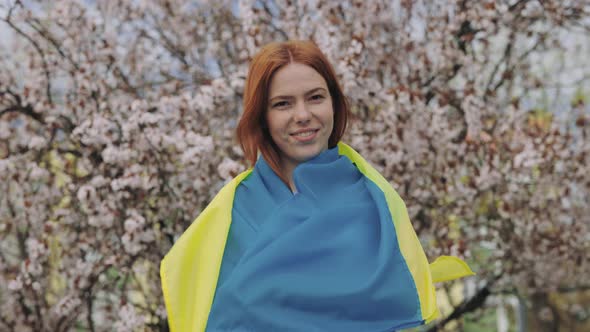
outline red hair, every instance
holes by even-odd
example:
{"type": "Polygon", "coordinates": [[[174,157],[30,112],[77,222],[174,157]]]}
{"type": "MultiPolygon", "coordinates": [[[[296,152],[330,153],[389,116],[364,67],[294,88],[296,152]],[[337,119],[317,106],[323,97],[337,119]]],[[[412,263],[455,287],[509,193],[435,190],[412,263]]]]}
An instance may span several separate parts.
{"type": "Polygon", "coordinates": [[[253,58],[249,68],[249,72],[245,84],[243,102],[243,113],[236,130],[237,138],[246,158],[252,166],[256,163],[258,150],[268,164],[281,178],[287,184],[286,177],[280,169],[280,150],[273,141],[269,132],[265,117],[268,106],[268,96],[270,83],[275,72],[281,68],[291,63],[300,63],[313,68],[323,77],[327,84],[334,110],[334,126],[328,141],[328,148],[335,147],[344,134],[350,114],[349,105],[338,82],[333,68],[319,48],[312,41],[289,41],[266,44],[253,58]]]}

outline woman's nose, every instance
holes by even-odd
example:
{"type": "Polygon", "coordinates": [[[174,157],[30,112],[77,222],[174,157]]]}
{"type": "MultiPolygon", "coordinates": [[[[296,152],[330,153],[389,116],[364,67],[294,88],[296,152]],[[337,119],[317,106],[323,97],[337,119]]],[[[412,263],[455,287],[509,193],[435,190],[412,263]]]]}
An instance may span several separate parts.
{"type": "Polygon", "coordinates": [[[297,103],[296,108],[295,106],[294,118],[296,122],[305,122],[310,120],[311,118],[311,113],[308,108],[308,106],[304,103],[297,103]]]}

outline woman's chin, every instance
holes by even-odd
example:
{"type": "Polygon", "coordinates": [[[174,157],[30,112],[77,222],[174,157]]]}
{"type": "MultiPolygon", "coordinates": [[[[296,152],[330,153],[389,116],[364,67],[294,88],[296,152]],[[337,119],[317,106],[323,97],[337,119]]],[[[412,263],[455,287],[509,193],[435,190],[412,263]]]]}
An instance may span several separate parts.
{"type": "Polygon", "coordinates": [[[312,145],[297,147],[297,151],[296,155],[298,157],[294,158],[300,162],[304,162],[309,160],[312,159],[317,156],[326,149],[318,144],[310,144],[312,145]]]}

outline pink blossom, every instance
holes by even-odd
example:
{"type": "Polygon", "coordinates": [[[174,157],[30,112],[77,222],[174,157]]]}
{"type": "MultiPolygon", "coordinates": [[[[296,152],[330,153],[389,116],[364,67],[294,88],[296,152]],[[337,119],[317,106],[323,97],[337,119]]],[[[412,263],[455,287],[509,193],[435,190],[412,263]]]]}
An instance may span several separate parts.
{"type": "Polygon", "coordinates": [[[0,40],[0,250],[0,295],[0,317],[17,331],[91,329],[89,319],[97,331],[150,329],[166,320],[158,274],[159,261],[226,181],[247,167],[233,135],[241,111],[249,59],[266,43],[288,39],[313,39],[328,57],[349,100],[353,115],[344,139],[373,164],[401,195],[429,257],[444,254],[460,254],[477,267],[479,287],[490,283],[493,292],[532,293],[585,285],[590,266],[584,254],[590,241],[588,193],[590,156],[588,103],[575,95],[587,93],[590,44],[582,17],[587,10],[581,1],[509,2],[381,1],[275,1],[265,9],[261,1],[172,1],[91,2],[59,0],[41,7],[29,1],[0,5],[0,16],[15,25],[4,24],[7,37],[0,40]],[[146,298],[138,303],[129,299],[140,292],[146,298]]]}

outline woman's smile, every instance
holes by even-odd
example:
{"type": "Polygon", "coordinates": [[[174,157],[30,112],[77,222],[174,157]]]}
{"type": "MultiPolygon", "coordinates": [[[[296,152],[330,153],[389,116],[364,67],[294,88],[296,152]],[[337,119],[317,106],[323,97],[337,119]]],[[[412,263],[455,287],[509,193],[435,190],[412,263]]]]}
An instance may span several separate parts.
{"type": "Polygon", "coordinates": [[[300,130],[292,134],[291,134],[297,141],[302,142],[309,142],[313,140],[317,135],[319,129],[303,129],[305,130],[300,130]]]}
{"type": "Polygon", "coordinates": [[[283,170],[288,173],[300,163],[309,160],[328,149],[328,143],[334,124],[334,114],[332,100],[325,80],[316,70],[309,66],[298,63],[291,63],[276,71],[270,83],[268,108],[266,114],[266,119],[270,136],[278,148],[283,170]]]}

